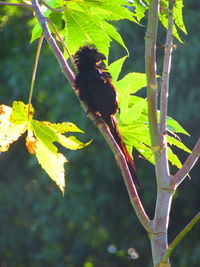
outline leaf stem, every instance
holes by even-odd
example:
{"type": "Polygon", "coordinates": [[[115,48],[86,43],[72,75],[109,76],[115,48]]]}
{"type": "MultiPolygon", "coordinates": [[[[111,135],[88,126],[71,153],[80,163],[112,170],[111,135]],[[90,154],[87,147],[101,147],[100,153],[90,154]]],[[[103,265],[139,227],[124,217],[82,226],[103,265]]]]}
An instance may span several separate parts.
{"type": "Polygon", "coordinates": [[[50,6],[43,0],[39,0],[39,2],[40,2],[49,9],[54,12],[61,12],[65,10],[67,8],[65,6],[59,9],[56,9],[50,6]]]}
{"type": "Polygon", "coordinates": [[[35,81],[36,75],[39,59],[40,54],[43,41],[44,37],[42,34],[39,39],[39,42],[38,43],[36,55],[34,65],[32,76],[31,84],[30,89],[28,103],[28,121],[30,118],[30,109],[32,98],[33,92],[35,81]]]}
{"type": "Polygon", "coordinates": [[[166,134],[166,123],[167,111],[168,97],[169,83],[169,79],[171,67],[171,62],[173,46],[173,23],[174,25],[173,18],[173,14],[174,0],[170,0],[169,2],[168,15],[168,27],[166,40],[165,47],[165,52],[163,66],[162,76],[161,87],[160,106],[160,133],[162,134],[166,134]]]}
{"type": "Polygon", "coordinates": [[[52,35],[47,25],[47,18],[44,17],[40,9],[40,7],[38,3],[38,0],[31,0],[34,10],[35,14],[40,25],[43,31],[44,36],[57,59],[57,60],[60,65],[61,69],[65,76],[68,80],[71,85],[73,86],[75,76],[64,57],[60,49],[52,35]]]}
{"type": "Polygon", "coordinates": [[[47,20],[50,25],[53,29],[59,40],[66,51],[74,68],[76,70],[77,70],[74,60],[70,52],[62,38],[58,31],[56,29],[52,22],[48,17],[47,20]]]}
{"type": "Polygon", "coordinates": [[[163,263],[165,263],[170,256],[174,249],[177,245],[184,237],[194,226],[200,219],[200,213],[199,211],[196,215],[185,227],[178,235],[169,246],[166,252],[161,261],[163,263]]]}
{"type": "Polygon", "coordinates": [[[190,154],[180,170],[174,175],[174,177],[173,181],[176,187],[178,187],[182,182],[184,180],[188,173],[192,168],[198,159],[200,155],[200,138],[199,138],[196,144],[193,149],[191,154],[190,154]]]}

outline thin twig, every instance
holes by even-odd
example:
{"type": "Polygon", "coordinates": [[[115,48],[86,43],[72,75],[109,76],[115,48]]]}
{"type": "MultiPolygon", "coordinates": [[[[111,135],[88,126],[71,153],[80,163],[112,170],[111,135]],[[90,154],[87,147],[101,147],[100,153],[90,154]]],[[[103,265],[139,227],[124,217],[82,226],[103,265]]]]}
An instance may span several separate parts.
{"type": "Polygon", "coordinates": [[[174,25],[173,18],[173,10],[174,0],[170,0],[172,1],[169,1],[168,16],[168,27],[166,40],[165,47],[165,52],[163,66],[162,78],[161,87],[160,106],[160,133],[162,134],[166,134],[166,121],[167,113],[168,97],[169,83],[169,79],[171,67],[171,62],[173,46],[173,23],[174,25]]]}
{"type": "Polygon", "coordinates": [[[32,76],[31,85],[29,94],[28,105],[28,121],[30,118],[30,107],[32,99],[33,92],[35,81],[36,74],[37,70],[38,63],[42,45],[44,37],[42,34],[39,39],[36,55],[34,65],[32,76]]]}
{"type": "Polygon", "coordinates": [[[57,30],[50,19],[48,17],[47,20],[50,25],[53,29],[59,40],[66,51],[74,68],[76,70],[77,70],[74,60],[70,52],[62,38],[57,30]]]}
{"type": "MultiPolygon", "coordinates": [[[[113,138],[113,137],[105,123],[100,122],[96,122],[97,119],[95,115],[91,113],[88,113],[88,117],[95,123],[103,135],[105,139],[116,156],[119,165],[128,191],[131,202],[139,219],[146,230],[150,233],[150,224],[151,222],[145,212],[141,202],[138,195],[130,173],[128,168],[127,163],[120,149],[113,138]]],[[[49,45],[56,57],[59,63],[64,74],[67,78],[72,86],[74,85],[75,77],[64,58],[52,35],[48,28],[47,21],[45,17],[42,14],[37,0],[31,0],[34,7],[35,14],[42,28],[45,37],[49,45]]],[[[87,108],[83,102],[79,100],[81,105],[86,112],[87,108]]],[[[76,95],[78,93],[75,91],[76,95]]]]}
{"type": "Polygon", "coordinates": [[[17,6],[15,7],[24,7],[28,8],[33,9],[33,5],[26,4],[20,3],[14,3],[4,2],[0,1],[0,5],[17,6]]]}
{"type": "Polygon", "coordinates": [[[192,168],[198,159],[200,155],[200,138],[199,138],[196,144],[193,149],[191,154],[190,154],[180,170],[174,175],[174,177],[173,181],[176,187],[184,180],[188,173],[192,168]]]}
{"type": "Polygon", "coordinates": [[[47,24],[47,20],[43,15],[41,11],[37,0],[32,0],[32,6],[33,4],[35,14],[41,27],[43,31],[44,36],[57,59],[60,65],[61,69],[68,80],[73,87],[75,77],[74,73],[73,73],[63,55],[62,52],[57,44],[50,31],[47,24]]]}
{"type": "Polygon", "coordinates": [[[197,213],[197,214],[185,227],[178,235],[169,246],[164,256],[163,257],[161,262],[164,263],[168,260],[170,256],[174,249],[177,245],[184,237],[194,226],[200,219],[200,212],[197,213]]]}
{"type": "Polygon", "coordinates": [[[39,0],[39,2],[40,2],[49,9],[54,12],[61,12],[65,10],[67,8],[65,6],[59,9],[56,9],[50,6],[43,0],[39,0]]]}

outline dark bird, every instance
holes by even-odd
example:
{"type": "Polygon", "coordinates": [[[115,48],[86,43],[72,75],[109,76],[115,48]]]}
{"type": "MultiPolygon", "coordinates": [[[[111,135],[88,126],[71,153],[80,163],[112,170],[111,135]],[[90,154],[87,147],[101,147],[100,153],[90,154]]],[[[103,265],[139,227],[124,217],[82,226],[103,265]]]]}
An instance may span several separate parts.
{"type": "Polygon", "coordinates": [[[83,46],[76,52],[75,57],[75,62],[78,72],[76,76],[75,84],[75,88],[77,89],[80,99],[87,105],[88,109],[92,112],[97,116],[102,118],[109,127],[110,131],[125,157],[128,166],[134,182],[137,187],[139,187],[139,185],[136,174],[136,169],[133,160],[128,152],[125,144],[123,141],[118,129],[116,120],[113,115],[117,112],[118,106],[116,90],[113,85],[111,79],[112,79],[110,73],[100,66],[101,61],[107,59],[103,54],[98,52],[96,48],[94,47],[83,46]]]}

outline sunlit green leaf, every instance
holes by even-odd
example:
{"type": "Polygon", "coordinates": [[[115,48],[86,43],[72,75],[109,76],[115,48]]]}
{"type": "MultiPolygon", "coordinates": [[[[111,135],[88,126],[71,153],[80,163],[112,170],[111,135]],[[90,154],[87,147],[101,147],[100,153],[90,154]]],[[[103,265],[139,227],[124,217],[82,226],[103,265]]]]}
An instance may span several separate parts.
{"type": "Polygon", "coordinates": [[[167,148],[168,159],[171,163],[173,165],[180,169],[182,166],[182,165],[179,159],[176,154],[174,154],[169,146],[167,148]]]}
{"type": "Polygon", "coordinates": [[[58,142],[63,146],[66,148],[73,150],[75,150],[83,148],[91,143],[91,141],[87,143],[83,143],[74,136],[66,137],[60,134],[58,134],[57,137],[57,142],[58,142]]]}
{"type": "Polygon", "coordinates": [[[40,37],[42,33],[42,29],[39,23],[37,21],[33,28],[30,42],[31,43],[37,39],[40,38],[40,37]]]}
{"type": "Polygon", "coordinates": [[[68,161],[67,160],[64,156],[56,151],[56,146],[55,149],[50,149],[42,140],[38,139],[36,146],[36,156],[38,160],[38,161],[42,167],[48,174],[51,178],[53,180],[54,180],[59,187],[62,192],[63,193],[64,193],[65,185],[65,178],[64,163],[68,161]]]}
{"type": "Polygon", "coordinates": [[[183,4],[183,0],[177,0],[179,1],[175,1],[174,10],[174,17],[176,26],[182,31],[186,34],[187,34],[187,33],[183,20],[183,14],[182,10],[184,6],[183,4]]]}
{"type": "Polygon", "coordinates": [[[40,124],[46,125],[52,128],[57,132],[59,133],[76,132],[85,133],[73,123],[69,122],[58,123],[44,122],[40,122],[40,124]]]}
{"type": "Polygon", "coordinates": [[[111,74],[114,84],[116,82],[120,73],[124,62],[127,57],[125,57],[127,56],[123,57],[113,62],[113,63],[109,65],[108,69],[111,74]]]}
{"type": "MultiPolygon", "coordinates": [[[[23,102],[19,101],[14,101],[13,104],[12,112],[11,114],[10,121],[15,124],[21,124],[28,121],[28,105],[25,105],[23,102]]],[[[30,109],[29,111],[31,116],[29,117],[32,118],[34,113],[34,109],[33,109],[32,105],[30,105],[30,109]]]]}
{"type": "Polygon", "coordinates": [[[143,1],[139,0],[134,0],[135,10],[134,9],[135,17],[136,15],[138,21],[139,21],[145,16],[145,12],[147,9],[147,7],[143,1]]]}
{"type": "Polygon", "coordinates": [[[184,129],[182,127],[177,121],[172,118],[168,116],[167,115],[167,119],[166,121],[167,125],[167,129],[172,132],[181,133],[185,134],[189,136],[190,136],[188,132],[184,129]]]}
{"type": "MultiPolygon", "coordinates": [[[[12,108],[4,105],[1,105],[0,108],[0,151],[4,152],[8,150],[11,143],[12,143],[17,140],[26,130],[27,128],[27,122],[23,120],[22,120],[20,124],[18,120],[22,118],[20,116],[15,117],[12,113],[12,108]],[[12,114],[12,119],[17,122],[16,124],[10,121],[11,116],[12,114]]],[[[22,116],[23,119],[23,114],[21,114],[22,116]]]]}
{"type": "Polygon", "coordinates": [[[134,105],[130,108],[127,109],[126,112],[122,112],[120,115],[120,120],[122,120],[122,122],[126,124],[130,124],[131,122],[135,121],[140,117],[144,107],[146,103],[146,100],[144,99],[140,101],[139,101],[134,105]]]}
{"type": "Polygon", "coordinates": [[[173,145],[185,151],[186,152],[191,153],[191,150],[186,147],[182,142],[178,140],[174,137],[170,136],[167,136],[167,142],[171,145],[173,145]]]}
{"type": "Polygon", "coordinates": [[[130,73],[116,83],[117,90],[119,98],[119,103],[124,96],[124,90],[130,94],[132,94],[136,92],[141,89],[147,85],[146,74],[142,73],[130,73]]]}

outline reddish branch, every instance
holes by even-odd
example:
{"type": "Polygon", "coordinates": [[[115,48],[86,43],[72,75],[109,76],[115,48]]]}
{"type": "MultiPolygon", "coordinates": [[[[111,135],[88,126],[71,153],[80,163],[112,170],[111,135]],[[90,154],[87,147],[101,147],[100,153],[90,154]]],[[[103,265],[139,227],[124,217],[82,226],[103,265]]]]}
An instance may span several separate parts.
{"type": "MultiPolygon", "coordinates": [[[[88,116],[97,126],[103,135],[116,157],[117,161],[122,173],[124,181],[126,185],[129,195],[131,202],[140,221],[145,229],[150,233],[150,220],[145,212],[132,180],[126,161],[123,154],[122,154],[120,149],[113,138],[108,128],[104,123],[100,121],[96,121],[96,117],[91,113],[89,113],[88,116]]],[[[63,55],[51,33],[49,30],[47,23],[47,19],[43,15],[38,4],[38,0],[32,0],[32,3],[36,17],[41,26],[44,35],[49,45],[57,59],[59,63],[64,74],[72,86],[74,86],[75,76],[69,67],[63,55]]],[[[79,100],[84,110],[87,111],[87,107],[79,100]]]]}

